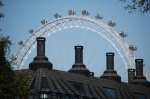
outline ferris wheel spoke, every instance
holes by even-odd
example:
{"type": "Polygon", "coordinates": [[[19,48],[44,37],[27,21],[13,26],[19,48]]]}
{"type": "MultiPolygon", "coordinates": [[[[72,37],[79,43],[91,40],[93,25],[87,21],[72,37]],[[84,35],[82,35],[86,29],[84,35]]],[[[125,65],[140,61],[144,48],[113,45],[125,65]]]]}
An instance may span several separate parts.
{"type": "MultiPolygon", "coordinates": [[[[19,50],[16,55],[18,57],[16,61],[21,63],[17,63],[22,65],[30,53],[34,48],[32,47],[34,46],[36,41],[36,37],[43,36],[45,37],[55,33],[64,29],[73,28],[81,28],[83,32],[83,28],[87,29],[86,30],[94,32],[101,35],[104,38],[115,48],[121,57],[127,69],[129,67],[134,67],[134,61],[133,61],[135,58],[132,52],[132,51],[129,50],[129,47],[122,37],[111,27],[103,23],[103,22],[88,18],[90,17],[83,17],[77,16],[73,15],[75,16],[68,16],[63,18],[59,18],[51,21],[51,22],[46,23],[41,27],[38,29],[33,31],[33,32],[29,37],[24,43],[19,50]],[[26,51],[28,52],[25,52],[26,51]]],[[[91,43],[91,40],[93,35],[90,36],[90,38],[88,38],[88,40],[83,41],[79,40],[82,36],[81,32],[79,33],[77,33],[78,42],[76,43],[80,44],[84,43],[87,47],[87,44],[91,43]]],[[[62,42],[58,42],[58,38],[57,40],[57,47],[60,48],[60,53],[58,54],[62,55],[62,49],[59,47],[58,46],[59,43],[63,43],[62,42]]],[[[96,48],[94,47],[92,49],[94,52],[92,52],[91,57],[95,55],[95,52],[96,48]]],[[[62,35],[61,32],[59,38],[62,39],[62,35]]],[[[97,45],[97,42],[95,42],[95,45],[92,45],[95,46],[97,45]]],[[[89,61],[89,65],[91,60],[92,63],[92,59],[89,61]]],[[[20,68],[22,67],[18,65],[19,69],[20,68]]],[[[88,48],[88,46],[86,50],[90,49],[88,48]]],[[[64,65],[62,61],[62,66],[64,65]]],[[[88,37],[89,33],[86,36],[88,37]]],[[[68,41],[66,40],[66,42],[70,42],[68,41]]],[[[68,49],[67,51],[70,49],[66,48],[68,49]]],[[[69,60],[69,55],[68,58],[69,60]]],[[[109,49],[110,51],[110,48],[109,49]]],[[[69,65],[69,62],[68,63],[69,65]]]]}
{"type": "Polygon", "coordinates": [[[97,44],[98,38],[97,36],[96,42],[95,40],[93,47],[92,45],[93,50],[92,48],[91,52],[91,56],[90,54],[91,59],[89,58],[88,64],[89,66],[92,60],[93,60],[93,56],[94,56],[96,51],[95,50],[97,44]]]}

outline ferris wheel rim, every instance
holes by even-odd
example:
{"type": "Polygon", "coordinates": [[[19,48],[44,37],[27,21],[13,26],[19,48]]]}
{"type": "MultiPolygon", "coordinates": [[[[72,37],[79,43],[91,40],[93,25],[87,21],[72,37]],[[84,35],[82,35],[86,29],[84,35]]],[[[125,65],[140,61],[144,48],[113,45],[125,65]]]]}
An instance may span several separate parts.
{"type": "MultiPolygon", "coordinates": [[[[26,43],[28,43],[29,39],[33,37],[34,35],[47,26],[56,22],[58,22],[62,20],[64,21],[64,23],[69,21],[78,20],[83,20],[91,22],[94,24],[96,24],[100,26],[104,29],[108,31],[106,32],[112,33],[112,32],[117,34],[119,36],[116,31],[107,25],[102,22],[89,18],[84,16],[84,17],[73,15],[74,16],[69,16],[55,19],[45,24],[39,28],[26,39],[24,43],[19,49],[16,55],[15,55],[18,59],[18,55],[20,51],[21,51],[24,46],[26,46],[26,43]]],[[[128,54],[126,54],[126,56],[129,62],[128,56],[129,53],[132,57],[132,59],[135,59],[134,55],[132,54],[132,50],[131,52],[128,48],[128,54]]],[[[110,42],[112,41],[106,38],[106,37],[101,34],[101,36],[105,37],[105,39],[106,39],[114,46],[116,45],[110,42]]],[[[22,58],[21,62],[22,61],[25,59],[23,58],[29,55],[26,55],[27,54],[29,53],[27,52],[25,52],[25,55],[26,56],[22,57],[22,58]]],[[[117,48],[115,48],[120,55],[123,60],[124,61],[124,59],[122,55],[121,55],[122,54],[118,52],[117,48]]],[[[122,39],[119,39],[124,41],[126,46],[128,47],[128,45],[124,40],[124,39],[120,37],[122,39]]],[[[33,44],[30,45],[30,48],[35,44],[36,40],[34,40],[33,44]]],[[[18,64],[21,66],[16,67],[19,69],[22,67],[21,65],[23,63],[18,64]]],[[[87,29],[86,27],[82,27],[81,28],[86,28],[88,31],[89,30],[91,29],[87,29]]],[[[125,61],[124,63],[125,65],[128,70],[127,64],[126,66],[125,61]]],[[[41,36],[45,33],[40,33],[42,34],[38,36],[41,36]]],[[[122,47],[123,50],[127,50],[127,49],[125,49],[122,47]]],[[[96,33],[96,31],[94,30],[92,31],[96,33]]],[[[57,25],[61,24],[63,23],[59,23],[57,25]]],[[[131,66],[132,69],[134,66],[131,66]]],[[[74,28],[72,27],[74,26],[70,27],[70,28],[74,28]]],[[[79,29],[80,27],[76,27],[79,29]]],[[[28,51],[31,49],[26,50],[28,51]]],[[[134,64],[135,63],[131,64],[134,65],[134,64]]],[[[68,28],[63,28],[66,29],[68,28]]],[[[61,28],[60,30],[62,30],[61,28]]],[[[55,32],[57,32],[56,30],[55,32]]],[[[119,40],[118,42],[120,42],[119,40]]],[[[54,26],[55,28],[55,25],[54,26]]]]}

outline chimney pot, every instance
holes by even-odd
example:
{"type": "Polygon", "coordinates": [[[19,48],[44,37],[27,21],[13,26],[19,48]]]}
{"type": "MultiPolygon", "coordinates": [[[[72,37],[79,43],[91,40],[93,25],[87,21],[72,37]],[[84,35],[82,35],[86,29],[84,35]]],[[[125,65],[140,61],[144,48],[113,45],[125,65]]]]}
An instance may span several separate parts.
{"type": "Polygon", "coordinates": [[[70,72],[80,74],[87,76],[90,76],[90,72],[83,63],[83,46],[76,46],[74,47],[75,49],[75,64],[72,65],[72,68],[67,72],[70,72]]]}
{"type": "Polygon", "coordinates": [[[135,69],[128,69],[128,82],[130,83],[133,79],[133,78],[135,75],[135,69]]]}
{"type": "Polygon", "coordinates": [[[113,52],[109,52],[107,53],[106,54],[106,59],[107,57],[106,61],[107,69],[114,69],[114,53],[113,52]]]}
{"type": "Polygon", "coordinates": [[[37,55],[34,59],[29,65],[29,69],[34,70],[34,71],[38,69],[39,68],[43,68],[52,69],[52,63],[48,61],[48,59],[45,55],[45,44],[46,38],[42,37],[38,37],[36,38],[37,44],[37,55]]]}
{"type": "Polygon", "coordinates": [[[143,59],[137,59],[135,60],[136,66],[136,76],[143,76],[143,59]]]}
{"type": "Polygon", "coordinates": [[[121,82],[121,78],[114,69],[114,53],[113,52],[110,52],[106,53],[106,66],[107,64],[106,70],[105,70],[103,75],[99,77],[102,78],[112,80],[114,80],[118,82],[121,82]]]}
{"type": "Polygon", "coordinates": [[[132,80],[131,83],[139,85],[145,86],[149,88],[150,88],[150,82],[146,80],[146,78],[143,74],[143,65],[144,67],[143,63],[143,59],[137,59],[135,60],[136,66],[136,74],[133,78],[133,82],[132,80]]]}
{"type": "Polygon", "coordinates": [[[37,56],[45,56],[45,43],[46,39],[43,37],[39,37],[36,39],[37,43],[37,56]]]}
{"type": "Polygon", "coordinates": [[[83,46],[75,46],[75,63],[83,63],[83,46]]]}

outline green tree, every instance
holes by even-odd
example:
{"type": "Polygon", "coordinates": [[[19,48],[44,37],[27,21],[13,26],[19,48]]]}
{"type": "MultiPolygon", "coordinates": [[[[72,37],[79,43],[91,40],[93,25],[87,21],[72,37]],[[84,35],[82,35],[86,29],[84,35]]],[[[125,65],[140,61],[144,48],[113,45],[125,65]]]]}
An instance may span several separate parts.
{"type": "Polygon", "coordinates": [[[30,93],[29,92],[29,86],[28,85],[29,77],[28,73],[29,75],[28,71],[15,71],[15,74],[13,82],[13,89],[15,89],[15,93],[14,93],[16,98],[17,97],[20,99],[27,99],[28,98],[30,93]]]}
{"type": "Polygon", "coordinates": [[[125,3],[129,3],[125,6],[124,7],[127,11],[128,9],[129,14],[130,13],[137,11],[138,11],[142,14],[148,13],[150,10],[150,0],[128,0],[130,1],[124,0],[119,0],[125,3]]]}
{"type": "MultiPolygon", "coordinates": [[[[25,98],[23,99],[27,99],[29,95],[29,89],[27,83],[29,80],[29,75],[28,71],[24,71],[18,72],[20,71],[14,71],[11,66],[11,61],[9,61],[10,59],[9,55],[11,50],[10,47],[12,44],[10,38],[9,40],[9,36],[3,37],[1,34],[0,39],[0,99],[15,99],[17,97],[20,99],[25,98]]],[[[0,19],[4,17],[4,14],[0,12],[0,19]]],[[[1,0],[0,1],[0,7],[4,6],[4,5],[1,0]]],[[[0,28],[0,32],[2,31],[0,28]]]]}
{"type": "Polygon", "coordinates": [[[6,55],[7,57],[10,51],[10,49],[11,41],[10,41],[8,36],[6,37],[1,37],[0,40],[0,95],[1,99],[3,97],[5,99],[4,97],[6,97],[11,98],[11,94],[9,93],[13,93],[13,90],[11,89],[12,87],[11,88],[12,84],[14,75],[14,73],[11,68],[10,62],[7,60],[6,55]]]}
{"type": "Polygon", "coordinates": [[[22,99],[24,97],[26,99],[27,99],[29,95],[29,88],[27,84],[27,83],[29,80],[29,75],[28,71],[18,71],[16,70],[14,71],[11,66],[11,62],[9,61],[10,47],[12,44],[10,38],[9,40],[9,36],[5,37],[2,37],[1,35],[0,40],[0,99],[14,99],[15,97],[19,97],[17,98],[22,99]]]}

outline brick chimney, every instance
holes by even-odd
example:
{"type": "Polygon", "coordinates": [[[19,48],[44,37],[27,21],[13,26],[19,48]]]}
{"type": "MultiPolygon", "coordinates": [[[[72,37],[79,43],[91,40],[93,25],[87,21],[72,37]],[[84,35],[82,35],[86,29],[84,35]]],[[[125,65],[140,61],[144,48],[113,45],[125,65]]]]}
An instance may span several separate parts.
{"type": "Polygon", "coordinates": [[[150,82],[146,80],[146,78],[143,74],[143,65],[144,67],[143,63],[143,59],[137,59],[135,60],[136,66],[136,74],[133,78],[133,79],[130,83],[136,84],[139,85],[145,86],[150,88],[150,82]]]}
{"type": "Polygon", "coordinates": [[[35,40],[37,40],[37,56],[45,56],[45,43],[46,39],[43,37],[39,37],[35,40]]]}
{"type": "Polygon", "coordinates": [[[108,52],[110,53],[106,53],[106,70],[105,70],[103,75],[99,77],[102,78],[112,80],[114,80],[118,82],[121,82],[121,78],[114,69],[114,53],[112,52],[108,52]]]}
{"type": "Polygon", "coordinates": [[[67,72],[70,72],[80,74],[87,76],[90,76],[90,72],[83,63],[83,46],[76,46],[74,47],[75,49],[75,62],[72,66],[72,68],[67,72]]]}
{"type": "Polygon", "coordinates": [[[135,69],[128,69],[128,83],[132,82],[133,78],[135,75],[135,69]]]}
{"type": "Polygon", "coordinates": [[[29,65],[29,69],[34,70],[34,71],[38,69],[39,68],[43,68],[52,69],[52,63],[48,61],[48,59],[45,55],[45,41],[47,40],[43,37],[39,37],[36,39],[37,43],[37,55],[34,59],[29,65]]]}

